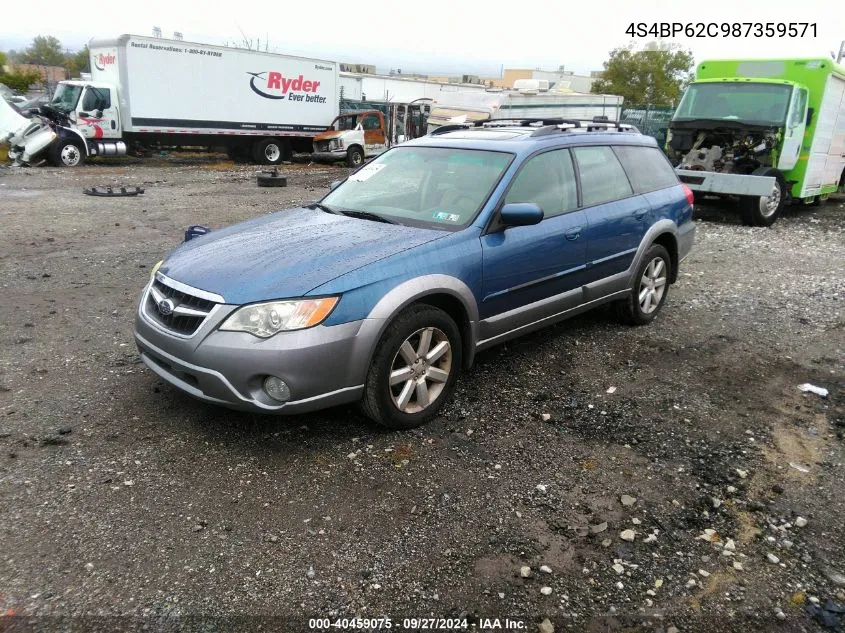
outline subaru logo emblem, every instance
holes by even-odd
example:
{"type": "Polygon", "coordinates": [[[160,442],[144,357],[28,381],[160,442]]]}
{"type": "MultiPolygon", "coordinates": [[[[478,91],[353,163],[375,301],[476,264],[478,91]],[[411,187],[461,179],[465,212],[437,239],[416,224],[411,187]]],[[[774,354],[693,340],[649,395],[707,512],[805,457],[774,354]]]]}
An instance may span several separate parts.
{"type": "Polygon", "coordinates": [[[169,299],[165,299],[158,304],[158,310],[162,316],[166,316],[171,315],[176,307],[173,301],[169,299]]]}

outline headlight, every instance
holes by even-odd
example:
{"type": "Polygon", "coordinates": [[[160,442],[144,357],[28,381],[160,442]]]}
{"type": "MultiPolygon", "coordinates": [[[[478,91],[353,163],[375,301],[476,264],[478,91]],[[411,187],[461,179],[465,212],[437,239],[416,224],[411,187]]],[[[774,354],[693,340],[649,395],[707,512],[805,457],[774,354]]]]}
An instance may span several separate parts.
{"type": "Polygon", "coordinates": [[[343,147],[343,140],[341,139],[332,139],[331,142],[331,149],[342,149],[343,147]]]}
{"type": "Polygon", "coordinates": [[[266,338],[274,335],[279,332],[302,329],[317,325],[326,319],[338,301],[340,297],[324,297],[326,298],[277,301],[245,306],[234,312],[223,324],[219,329],[226,331],[240,331],[247,332],[261,338],[266,338]]]}
{"type": "Polygon", "coordinates": [[[154,278],[156,273],[159,269],[163,262],[163,260],[162,260],[158,262],[152,267],[150,278],[152,279],[154,278]]]}

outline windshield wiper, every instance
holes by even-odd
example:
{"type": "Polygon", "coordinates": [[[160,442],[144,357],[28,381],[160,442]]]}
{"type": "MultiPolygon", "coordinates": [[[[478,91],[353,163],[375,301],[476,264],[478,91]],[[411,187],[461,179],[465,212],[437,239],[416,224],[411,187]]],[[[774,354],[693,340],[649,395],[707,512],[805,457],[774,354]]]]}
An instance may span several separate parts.
{"type": "Polygon", "coordinates": [[[399,224],[399,222],[395,220],[370,212],[362,211],[345,210],[339,212],[346,216],[375,221],[392,224],[399,224]]]}
{"type": "Polygon", "coordinates": [[[320,202],[315,201],[306,206],[310,209],[318,209],[325,212],[333,214],[341,215],[341,212],[320,202]]]}

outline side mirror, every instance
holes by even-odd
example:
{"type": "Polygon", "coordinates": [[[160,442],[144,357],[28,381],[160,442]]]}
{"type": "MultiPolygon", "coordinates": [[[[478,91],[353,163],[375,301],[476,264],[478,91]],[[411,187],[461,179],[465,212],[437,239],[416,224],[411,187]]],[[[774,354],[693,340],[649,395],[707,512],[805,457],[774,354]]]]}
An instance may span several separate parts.
{"type": "Polygon", "coordinates": [[[98,109],[93,112],[95,118],[101,118],[103,115],[103,111],[98,109]]]}
{"type": "Polygon", "coordinates": [[[809,127],[812,123],[812,121],[814,113],[814,109],[810,106],[807,110],[806,127],[809,127]]]}
{"type": "Polygon", "coordinates": [[[511,203],[503,205],[499,215],[502,223],[507,226],[524,226],[535,225],[541,222],[544,217],[544,213],[540,206],[534,203],[511,203]]]}
{"type": "Polygon", "coordinates": [[[337,188],[343,181],[338,180],[330,183],[329,188],[331,190],[333,190],[337,188]]]}

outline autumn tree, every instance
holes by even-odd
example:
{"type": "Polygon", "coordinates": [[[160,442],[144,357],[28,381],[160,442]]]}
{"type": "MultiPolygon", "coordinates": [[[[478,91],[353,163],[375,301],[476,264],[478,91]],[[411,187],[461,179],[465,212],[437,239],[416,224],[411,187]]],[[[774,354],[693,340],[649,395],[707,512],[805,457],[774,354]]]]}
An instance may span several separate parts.
{"type": "Polygon", "coordinates": [[[626,104],[640,104],[673,105],[677,103],[693,69],[694,61],[691,51],[683,50],[679,44],[670,44],[658,41],[649,43],[641,50],[637,50],[636,45],[632,44],[612,50],[604,66],[603,75],[592,84],[592,93],[610,94],[622,96],[626,104]]]}
{"type": "Polygon", "coordinates": [[[34,37],[32,44],[20,55],[20,61],[23,63],[47,66],[63,66],[65,62],[65,55],[62,49],[61,43],[55,36],[39,36],[34,37]]]}
{"type": "Polygon", "coordinates": [[[69,72],[71,77],[77,77],[82,73],[90,72],[90,53],[88,45],[85,45],[82,49],[76,52],[68,55],[65,66],[69,72]]]}

